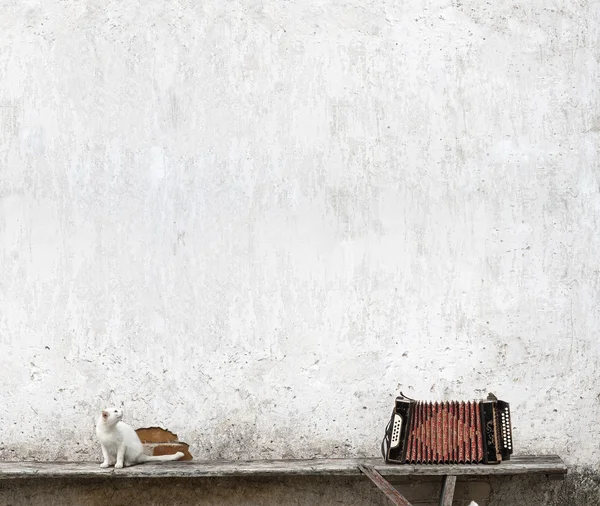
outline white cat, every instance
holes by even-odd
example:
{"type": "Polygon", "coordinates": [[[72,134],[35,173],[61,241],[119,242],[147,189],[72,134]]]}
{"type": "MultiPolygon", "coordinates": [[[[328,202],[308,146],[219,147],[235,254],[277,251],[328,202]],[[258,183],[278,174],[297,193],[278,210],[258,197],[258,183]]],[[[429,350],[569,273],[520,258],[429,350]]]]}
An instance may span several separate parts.
{"type": "Polygon", "coordinates": [[[105,468],[114,464],[114,468],[120,468],[151,461],[172,461],[181,459],[184,455],[181,451],[173,455],[155,456],[148,456],[143,453],[143,446],[137,434],[132,427],[121,421],[123,416],[122,410],[115,408],[108,408],[103,410],[96,424],[96,434],[100,442],[104,459],[100,467],[105,468]]]}
{"type": "Polygon", "coordinates": [[[479,506],[475,501],[471,501],[469,505],[467,506],[479,506]]]}

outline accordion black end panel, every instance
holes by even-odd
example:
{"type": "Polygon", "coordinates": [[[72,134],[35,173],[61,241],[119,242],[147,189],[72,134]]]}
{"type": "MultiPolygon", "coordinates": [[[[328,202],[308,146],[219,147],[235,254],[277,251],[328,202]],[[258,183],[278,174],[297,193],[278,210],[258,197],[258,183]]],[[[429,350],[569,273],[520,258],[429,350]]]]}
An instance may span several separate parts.
{"type": "Polygon", "coordinates": [[[490,394],[487,400],[460,402],[453,401],[437,402],[426,402],[409,399],[402,394],[396,398],[394,409],[382,443],[382,453],[386,463],[403,464],[497,464],[509,459],[512,452],[512,435],[509,404],[490,394]]]}

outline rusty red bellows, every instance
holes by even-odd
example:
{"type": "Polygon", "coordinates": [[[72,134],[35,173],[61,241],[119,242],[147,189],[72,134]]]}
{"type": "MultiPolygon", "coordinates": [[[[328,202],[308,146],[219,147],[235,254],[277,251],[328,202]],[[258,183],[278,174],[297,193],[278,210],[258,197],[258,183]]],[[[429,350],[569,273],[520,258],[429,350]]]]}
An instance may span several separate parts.
{"type": "Polygon", "coordinates": [[[512,453],[512,438],[509,403],[496,399],[491,393],[487,400],[463,402],[423,402],[410,399],[401,394],[396,399],[393,413],[382,444],[382,453],[387,463],[405,463],[422,464],[445,463],[470,464],[481,463],[490,464],[499,463],[503,460],[509,460],[512,453]]]}

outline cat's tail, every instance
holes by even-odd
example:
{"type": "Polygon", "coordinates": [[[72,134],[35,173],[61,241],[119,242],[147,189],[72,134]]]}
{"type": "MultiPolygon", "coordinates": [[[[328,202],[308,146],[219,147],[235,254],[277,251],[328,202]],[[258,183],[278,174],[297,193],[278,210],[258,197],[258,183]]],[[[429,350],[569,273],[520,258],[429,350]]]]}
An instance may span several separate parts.
{"type": "Polygon", "coordinates": [[[146,462],[169,461],[174,461],[179,460],[184,457],[184,452],[178,452],[177,453],[170,455],[153,456],[149,456],[145,455],[141,456],[141,462],[146,462]]]}

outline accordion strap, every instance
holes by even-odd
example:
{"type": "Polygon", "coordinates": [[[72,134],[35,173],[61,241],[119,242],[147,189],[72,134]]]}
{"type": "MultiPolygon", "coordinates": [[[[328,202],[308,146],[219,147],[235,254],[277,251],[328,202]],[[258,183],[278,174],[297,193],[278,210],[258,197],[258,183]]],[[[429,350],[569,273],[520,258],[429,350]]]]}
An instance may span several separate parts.
{"type": "Polygon", "coordinates": [[[393,413],[392,416],[386,427],[384,437],[381,444],[381,452],[384,459],[385,461],[387,458],[387,454],[390,444],[390,440],[391,440],[390,436],[389,431],[393,418],[393,413]]]}

